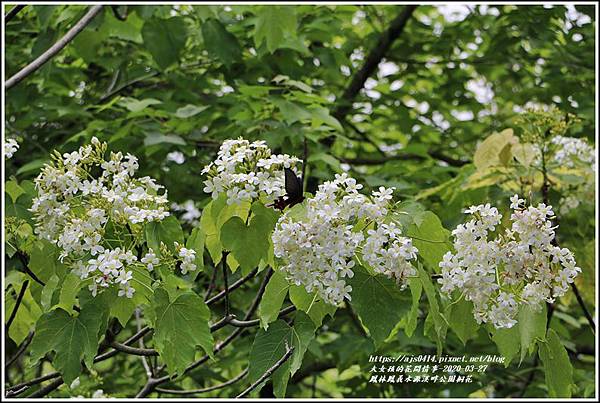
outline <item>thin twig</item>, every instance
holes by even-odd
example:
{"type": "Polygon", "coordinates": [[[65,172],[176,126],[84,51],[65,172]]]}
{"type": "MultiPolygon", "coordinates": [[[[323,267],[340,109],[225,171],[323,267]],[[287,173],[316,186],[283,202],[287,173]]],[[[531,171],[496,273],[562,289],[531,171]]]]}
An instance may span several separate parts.
{"type": "MultiPolygon", "coordinates": [[[[254,277],[258,271],[258,269],[254,269],[247,275],[241,278],[237,281],[232,284],[228,287],[230,292],[244,284],[246,282],[254,277]]],[[[205,301],[207,305],[211,305],[219,301],[224,298],[226,294],[225,291],[222,291],[217,294],[209,299],[205,301]]]]}
{"type": "Polygon", "coordinates": [[[304,136],[303,141],[303,153],[302,174],[302,178],[303,186],[302,190],[303,192],[306,188],[307,183],[306,172],[308,162],[309,152],[308,142],[306,136],[304,136]]]}
{"type": "MultiPolygon", "coordinates": [[[[266,289],[266,285],[273,274],[273,270],[269,268],[250,307],[243,320],[249,320],[255,312],[266,289]]],[[[154,391],[157,386],[170,380],[175,378],[178,375],[166,375],[160,378],[155,378],[149,379],[144,386],[136,396],[138,398],[146,397],[146,396],[154,391]]],[[[214,347],[213,351],[213,355],[217,354],[221,351],[243,332],[246,328],[242,327],[238,327],[225,339],[214,347]]],[[[204,355],[204,356],[192,363],[183,371],[182,376],[188,373],[209,360],[209,355],[204,355]]]]}
{"type": "Polygon", "coordinates": [[[47,395],[58,388],[59,387],[64,383],[64,381],[62,378],[58,379],[57,379],[51,383],[28,396],[28,398],[38,398],[43,397],[47,395]]]}
{"type": "Polygon", "coordinates": [[[212,292],[215,286],[218,270],[216,266],[214,266],[210,281],[204,296],[204,300],[206,301],[212,292]]]}
{"type": "Polygon", "coordinates": [[[9,22],[9,21],[17,15],[26,5],[17,5],[12,8],[12,9],[8,11],[5,17],[5,23],[9,22]]]}
{"type": "Polygon", "coordinates": [[[5,89],[8,90],[20,82],[41,67],[53,57],[57,54],[79,34],[92,20],[102,9],[103,5],[96,5],[91,7],[87,13],[58,41],[32,62],[8,79],[5,83],[5,89]]]}
{"type": "MultiPolygon", "coordinates": [[[[10,387],[6,389],[6,397],[16,396],[27,390],[29,386],[35,385],[51,379],[57,378],[61,376],[58,371],[53,372],[10,387]]],[[[139,331],[124,342],[123,344],[126,345],[133,343],[152,330],[146,326],[139,331]]],[[[94,359],[94,363],[97,363],[113,357],[119,353],[120,351],[116,349],[99,355],[94,359]]]]}
{"type": "Polygon", "coordinates": [[[33,331],[30,331],[27,336],[26,339],[22,342],[14,356],[12,357],[6,362],[5,367],[5,371],[20,357],[29,345],[33,339],[34,333],[33,331]]]}
{"type": "Polygon", "coordinates": [[[157,393],[158,392],[170,394],[181,395],[200,394],[224,388],[233,384],[244,378],[248,373],[248,369],[246,369],[235,377],[227,381],[220,384],[200,389],[195,389],[181,390],[160,388],[156,388],[157,393]]]}
{"type": "MultiPolygon", "coordinates": [[[[154,374],[153,375],[153,370],[148,363],[146,356],[141,356],[142,363],[148,377],[152,377],[154,374]]],[[[140,312],[139,307],[135,309],[136,326],[138,333],[141,329],[141,327],[140,312]]],[[[143,338],[140,338],[138,344],[139,344],[139,348],[144,349],[145,349],[143,338]]]]}
{"type": "MultiPolygon", "coordinates": [[[[364,86],[365,82],[375,71],[395,40],[401,35],[408,21],[417,7],[416,5],[405,5],[402,10],[390,24],[387,30],[381,34],[378,41],[368,54],[362,67],[356,72],[347,88],[339,99],[339,104],[332,114],[337,120],[342,121],[352,108],[352,102],[364,86]]],[[[327,146],[331,146],[335,140],[335,136],[329,136],[320,141],[327,146]]]]}
{"type": "Polygon", "coordinates": [[[17,297],[15,305],[6,324],[6,331],[8,332],[9,329],[16,316],[18,310],[22,302],[25,293],[29,284],[29,280],[25,280],[22,285],[19,293],[17,297]]]}
{"type": "Polygon", "coordinates": [[[133,347],[114,341],[108,344],[116,350],[129,354],[133,355],[144,356],[158,356],[158,352],[154,349],[140,348],[133,347]]]}
{"type": "Polygon", "coordinates": [[[23,271],[27,274],[35,281],[39,284],[45,287],[45,283],[37,277],[37,275],[31,271],[31,270],[28,266],[28,262],[27,258],[25,254],[19,251],[17,253],[17,257],[18,257],[23,266],[23,271]]]}
{"type": "Polygon", "coordinates": [[[259,378],[246,389],[235,397],[239,398],[243,397],[247,395],[269,377],[290,358],[294,350],[294,346],[290,347],[286,341],[286,351],[284,355],[271,367],[266,370],[259,378]]]}
{"type": "Polygon", "coordinates": [[[594,332],[595,335],[595,323],[592,316],[585,305],[585,304],[575,283],[571,283],[571,287],[574,293],[579,304],[582,309],[590,327],[593,334],[594,332]]]}
{"type": "Polygon", "coordinates": [[[224,251],[222,255],[222,261],[223,279],[224,283],[225,301],[226,308],[225,311],[225,317],[229,317],[230,308],[229,297],[229,291],[227,273],[227,268],[226,259],[228,255],[228,253],[224,251]]]}

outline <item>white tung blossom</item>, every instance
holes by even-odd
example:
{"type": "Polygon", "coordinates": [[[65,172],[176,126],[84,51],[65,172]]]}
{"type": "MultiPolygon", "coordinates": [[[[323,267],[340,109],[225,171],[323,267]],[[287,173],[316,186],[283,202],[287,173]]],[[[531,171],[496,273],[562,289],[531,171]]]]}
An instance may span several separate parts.
{"type": "Polygon", "coordinates": [[[113,228],[111,237],[117,237],[116,228],[127,228],[142,223],[161,220],[168,216],[166,191],[161,195],[156,194],[162,187],[149,177],[136,178],[135,173],[138,168],[137,158],[131,154],[111,153],[108,161],[104,157],[107,145],[94,137],[91,145],[82,146],[76,151],[62,155],[56,154],[53,162],[44,166],[35,183],[38,194],[33,200],[31,209],[36,223],[35,231],[38,236],[55,244],[60,248],[60,260],[69,266],[83,279],[92,278],[91,292],[96,296],[99,287],[118,286],[118,295],[131,298],[135,290],[130,284],[133,272],[127,268],[135,264],[156,265],[155,260],[139,263],[131,250],[111,247],[105,238],[108,223],[113,228]]]}
{"type": "Polygon", "coordinates": [[[16,140],[11,138],[7,138],[9,139],[5,139],[4,146],[4,157],[5,159],[9,159],[13,157],[14,153],[18,150],[19,146],[20,146],[16,140]]]}
{"type": "Polygon", "coordinates": [[[396,280],[401,286],[406,286],[407,277],[417,274],[409,261],[416,259],[417,248],[413,247],[410,239],[402,236],[400,230],[393,222],[385,223],[393,190],[381,187],[369,197],[357,192],[363,187],[345,173],[336,176],[335,180],[321,184],[314,198],[307,200],[305,213],[302,219],[295,219],[288,210],[279,220],[272,236],[275,256],[284,260],[284,264],[279,268],[291,283],[304,286],[308,292],[315,292],[326,302],[333,305],[340,305],[344,298],[350,300],[351,285],[346,284],[345,278],[352,278],[354,274],[355,258],[361,257],[377,273],[381,273],[396,280]],[[355,229],[355,224],[361,220],[369,224],[365,235],[362,231],[355,229]]]}
{"type": "Polygon", "coordinates": [[[463,294],[465,299],[473,302],[475,319],[480,323],[485,322],[493,323],[496,328],[511,328],[516,322],[519,304],[527,304],[537,309],[541,308],[543,302],[551,302],[565,293],[581,269],[577,267],[572,251],[554,245],[555,229],[550,220],[555,215],[551,207],[541,203],[536,206],[525,207],[525,201],[515,194],[510,200],[513,212],[510,217],[512,224],[502,232],[496,229],[500,224],[502,216],[497,209],[489,204],[469,207],[465,212],[473,217],[466,224],[460,224],[453,231],[455,253],[447,252],[439,265],[442,270],[442,277],[438,280],[442,287],[442,292],[450,293],[455,290],[463,294]]]}
{"type": "Polygon", "coordinates": [[[202,173],[207,174],[208,179],[204,181],[204,191],[211,194],[214,200],[224,192],[227,196],[227,204],[238,204],[244,201],[251,201],[263,196],[266,202],[271,202],[286,194],[283,170],[285,168],[290,168],[298,174],[297,167],[300,161],[298,158],[284,154],[272,155],[271,151],[264,141],[250,142],[241,138],[236,140],[225,140],[219,150],[217,159],[203,169],[202,173]]]}

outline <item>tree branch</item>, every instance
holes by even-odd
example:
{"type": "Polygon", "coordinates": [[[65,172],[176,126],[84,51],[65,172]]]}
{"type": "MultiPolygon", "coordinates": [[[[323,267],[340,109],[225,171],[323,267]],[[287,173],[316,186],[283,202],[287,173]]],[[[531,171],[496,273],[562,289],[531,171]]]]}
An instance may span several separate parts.
{"type": "MultiPolygon", "coordinates": [[[[57,378],[61,376],[59,372],[55,371],[55,372],[50,373],[16,385],[6,388],[6,397],[11,397],[19,395],[33,385],[38,384],[51,379],[57,378]]],[[[152,330],[146,326],[123,343],[125,346],[135,342],[152,330]]],[[[98,355],[94,360],[94,364],[113,357],[121,351],[115,349],[106,353],[98,355]]]]}
{"type": "Polygon", "coordinates": [[[183,395],[198,394],[205,393],[223,388],[231,385],[237,382],[245,377],[248,373],[248,369],[246,369],[235,377],[223,383],[205,388],[199,389],[177,390],[174,389],[156,388],[156,392],[171,394],[179,395],[183,395]]]}
{"type": "Polygon", "coordinates": [[[6,362],[5,367],[5,371],[7,371],[10,366],[20,357],[32,341],[34,335],[34,331],[29,331],[28,335],[24,341],[21,344],[14,356],[12,357],[6,362]]]}
{"type": "Polygon", "coordinates": [[[42,388],[28,396],[28,398],[38,398],[43,397],[47,395],[61,386],[64,382],[63,378],[59,378],[42,388]]]}
{"type": "Polygon", "coordinates": [[[102,9],[103,5],[96,5],[91,7],[87,13],[58,41],[32,62],[7,80],[5,83],[5,89],[8,90],[36,71],[57,54],[81,32],[102,9]]]}
{"type": "Polygon", "coordinates": [[[16,316],[18,310],[22,302],[25,293],[29,284],[29,280],[25,280],[22,285],[15,304],[8,320],[6,324],[5,330],[7,333],[9,329],[16,316]]]}
{"type": "MultiPolygon", "coordinates": [[[[273,270],[269,268],[249,309],[244,318],[244,322],[250,319],[258,307],[260,301],[266,289],[266,286],[273,273],[273,270]]],[[[142,398],[153,392],[157,386],[170,380],[176,377],[178,375],[166,375],[159,378],[154,378],[148,379],[148,381],[136,396],[138,398],[142,398]]],[[[246,327],[238,327],[225,339],[214,347],[213,351],[213,355],[217,354],[222,350],[244,331],[246,327]]],[[[204,363],[209,360],[209,355],[205,355],[189,365],[180,376],[183,376],[204,363]]]]}
{"type": "Polygon", "coordinates": [[[264,372],[259,378],[240,394],[235,397],[237,398],[244,397],[261,384],[265,380],[269,377],[290,358],[295,348],[289,346],[286,340],[286,351],[284,355],[271,367],[264,372]]]}
{"type": "Polygon", "coordinates": [[[128,354],[142,356],[158,356],[158,352],[154,349],[140,348],[133,347],[114,341],[113,341],[108,344],[114,349],[128,354]]]}
{"type": "Polygon", "coordinates": [[[595,334],[595,324],[592,316],[585,305],[585,304],[575,283],[571,283],[571,287],[574,293],[579,304],[582,309],[590,327],[593,334],[595,334]]]}
{"type": "Polygon", "coordinates": [[[5,17],[5,23],[9,22],[9,21],[17,15],[26,5],[17,5],[12,8],[12,9],[8,11],[5,17]]]}
{"type": "MultiPolygon", "coordinates": [[[[229,291],[230,292],[234,290],[242,285],[246,282],[254,277],[258,271],[258,269],[254,269],[247,275],[241,278],[237,281],[232,284],[228,287],[229,291]]],[[[224,298],[226,294],[225,291],[222,291],[205,301],[207,305],[211,305],[215,303],[224,298]]]]}
{"type": "MultiPolygon", "coordinates": [[[[417,6],[415,5],[406,5],[397,17],[391,22],[389,27],[380,37],[377,43],[372,49],[360,70],[354,76],[341,97],[340,102],[332,114],[337,120],[342,121],[346,115],[350,112],[353,99],[355,98],[363,87],[366,81],[375,71],[394,41],[400,36],[403,31],[406,24],[412,15],[417,6]]],[[[324,145],[332,146],[335,137],[328,137],[323,140],[324,145]]]]}

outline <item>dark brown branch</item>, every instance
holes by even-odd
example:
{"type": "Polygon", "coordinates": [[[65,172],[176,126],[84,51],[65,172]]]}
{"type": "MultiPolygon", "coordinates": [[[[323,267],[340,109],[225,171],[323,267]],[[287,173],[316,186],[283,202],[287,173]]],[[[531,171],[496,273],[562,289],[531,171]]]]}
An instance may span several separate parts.
{"type": "Polygon", "coordinates": [[[209,284],[205,293],[204,298],[205,302],[208,299],[214,288],[215,287],[218,270],[216,266],[213,269],[213,270],[209,284]]]}
{"type": "Polygon", "coordinates": [[[248,369],[246,369],[235,377],[223,383],[205,388],[199,389],[195,389],[181,390],[160,388],[156,388],[157,392],[170,394],[181,395],[185,395],[206,393],[212,391],[224,388],[233,384],[244,378],[248,373],[248,369]]]}
{"type": "MultiPolygon", "coordinates": [[[[56,371],[33,379],[13,386],[6,389],[6,397],[16,396],[29,388],[27,387],[52,379],[57,378],[61,376],[59,372],[56,371]]],[[[125,341],[123,344],[128,345],[135,342],[152,330],[148,327],[145,327],[125,341]]],[[[113,357],[121,351],[118,350],[113,350],[106,353],[98,355],[94,360],[94,364],[113,357]]]]}
{"type": "Polygon", "coordinates": [[[225,317],[229,317],[230,308],[229,295],[229,291],[227,273],[227,266],[226,261],[228,254],[229,253],[224,251],[222,254],[222,262],[223,280],[224,284],[225,302],[225,317]]]}
{"type": "Polygon", "coordinates": [[[8,90],[36,71],[57,54],[73,40],[92,20],[102,9],[103,5],[96,5],[91,7],[87,13],[58,41],[32,62],[8,79],[5,83],[5,89],[8,90]]]}
{"type": "Polygon", "coordinates": [[[585,304],[575,283],[571,283],[571,287],[574,293],[579,304],[582,309],[590,327],[593,334],[594,332],[595,335],[595,324],[592,316],[585,305],[585,304]]]}
{"type": "MultiPolygon", "coordinates": [[[[341,122],[350,111],[352,106],[352,102],[364,86],[366,81],[376,70],[379,64],[390,48],[392,44],[402,33],[406,24],[412,15],[417,6],[413,5],[407,5],[391,23],[388,29],[382,33],[377,43],[368,55],[362,67],[353,77],[349,85],[344,92],[337,107],[331,114],[341,122]]],[[[324,144],[329,146],[333,144],[334,136],[322,140],[324,144]]]]}
{"type": "Polygon", "coordinates": [[[24,341],[22,342],[17,351],[6,363],[5,366],[5,371],[22,355],[33,339],[34,333],[33,331],[30,331],[28,335],[24,341]]]}
{"type": "Polygon", "coordinates": [[[42,388],[28,396],[28,398],[38,398],[43,397],[47,395],[61,386],[64,382],[63,378],[59,378],[42,388]]]}
{"type": "MultiPolygon", "coordinates": [[[[269,268],[250,307],[247,312],[244,318],[244,321],[249,320],[255,312],[266,289],[266,286],[273,273],[273,270],[269,268]]],[[[170,380],[177,375],[166,375],[159,378],[150,378],[136,396],[137,398],[141,398],[145,397],[154,391],[157,386],[170,380]]],[[[238,327],[225,339],[214,347],[213,354],[216,355],[228,345],[244,331],[245,327],[238,327]]],[[[209,355],[205,355],[189,365],[184,371],[182,375],[186,374],[209,360],[209,355]]]]}
{"type": "MultiPolygon", "coordinates": [[[[258,269],[254,269],[247,275],[241,278],[232,284],[228,288],[230,292],[234,290],[242,285],[246,282],[254,277],[258,271],[258,269]]],[[[205,301],[207,305],[211,305],[215,303],[224,298],[226,294],[225,291],[222,291],[217,294],[209,299],[205,301]]]]}
{"type": "Polygon", "coordinates": [[[39,284],[45,287],[45,283],[37,277],[37,275],[31,271],[28,266],[28,261],[26,257],[26,255],[19,251],[17,253],[17,257],[18,257],[23,266],[23,271],[39,284]]]}
{"type": "Polygon", "coordinates": [[[294,350],[294,347],[289,347],[286,341],[286,351],[284,355],[271,367],[264,372],[259,378],[246,389],[235,397],[238,398],[244,397],[247,395],[269,377],[290,358],[294,350]]]}
{"type": "Polygon", "coordinates": [[[6,328],[5,329],[7,333],[9,329],[16,316],[18,310],[22,302],[25,293],[29,284],[29,280],[25,280],[22,285],[19,293],[17,297],[15,305],[6,324],[6,328]]]}
{"type": "MultiPolygon", "coordinates": [[[[339,158],[341,161],[351,165],[379,165],[390,161],[403,160],[423,160],[428,157],[419,154],[403,153],[404,154],[391,155],[375,159],[363,158],[339,158]]],[[[452,166],[459,167],[468,164],[469,162],[452,158],[442,154],[438,151],[430,151],[428,154],[433,158],[443,161],[452,166]]]]}
{"type": "Polygon", "coordinates": [[[129,354],[133,355],[146,356],[158,356],[158,352],[153,349],[141,348],[131,347],[121,343],[114,341],[112,341],[109,345],[116,350],[129,354]]]}
{"type": "Polygon", "coordinates": [[[5,17],[5,23],[9,22],[9,21],[17,15],[26,5],[17,5],[12,8],[12,9],[8,11],[5,17]]]}

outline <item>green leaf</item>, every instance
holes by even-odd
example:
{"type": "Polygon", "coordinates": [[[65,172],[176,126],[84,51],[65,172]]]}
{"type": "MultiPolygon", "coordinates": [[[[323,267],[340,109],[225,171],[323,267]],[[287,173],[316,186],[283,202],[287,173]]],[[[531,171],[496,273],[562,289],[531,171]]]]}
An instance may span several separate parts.
{"type": "Polygon", "coordinates": [[[519,309],[518,318],[518,327],[520,336],[521,352],[520,361],[524,359],[528,352],[531,353],[535,345],[536,340],[544,340],[546,333],[546,325],[547,317],[545,305],[543,305],[543,309],[537,311],[527,304],[521,304],[519,309]]]}
{"type": "Polygon", "coordinates": [[[76,297],[81,289],[84,282],[76,274],[68,273],[62,283],[59,297],[59,301],[55,308],[57,307],[61,308],[71,314],[75,312],[73,308],[77,301],[76,297]]]}
{"type": "Polygon", "coordinates": [[[188,104],[184,106],[179,108],[178,108],[175,114],[176,117],[184,119],[194,116],[205,110],[209,108],[209,106],[199,106],[188,104]]]}
{"type": "Polygon", "coordinates": [[[154,221],[150,222],[145,225],[145,236],[149,247],[153,249],[154,253],[160,256],[160,245],[162,241],[171,251],[175,251],[174,242],[178,242],[182,246],[184,242],[184,238],[182,229],[180,224],[176,217],[172,216],[168,216],[163,221],[154,221]]]}
{"type": "Polygon", "coordinates": [[[422,284],[420,280],[412,277],[409,281],[410,291],[411,289],[412,302],[411,309],[409,315],[407,315],[404,330],[408,337],[412,337],[417,326],[417,322],[419,309],[419,303],[422,293],[422,284]]]}
{"type": "Polygon", "coordinates": [[[303,312],[299,311],[295,313],[294,323],[292,330],[292,334],[291,345],[295,348],[291,358],[290,369],[290,374],[294,375],[301,366],[303,357],[310,343],[314,337],[316,329],[315,325],[311,318],[303,312]]]}
{"type": "Polygon", "coordinates": [[[278,107],[282,114],[285,122],[291,125],[296,122],[311,119],[311,114],[308,110],[301,106],[295,103],[282,99],[275,98],[271,101],[278,107]]]}
{"type": "Polygon", "coordinates": [[[300,310],[308,314],[308,316],[312,319],[316,326],[321,326],[324,317],[329,314],[332,318],[337,308],[334,306],[326,303],[320,299],[316,293],[308,293],[303,286],[292,285],[289,289],[289,296],[292,303],[300,310]]]}
{"type": "Polygon", "coordinates": [[[11,198],[14,204],[17,200],[22,194],[25,194],[25,191],[20,187],[16,181],[12,180],[10,181],[5,182],[4,187],[5,185],[5,191],[11,198]]]}
{"type": "Polygon", "coordinates": [[[196,252],[196,256],[195,263],[199,272],[204,270],[204,256],[203,258],[205,240],[206,236],[203,231],[201,227],[198,227],[193,229],[191,233],[186,242],[186,248],[194,250],[196,252]]]}
{"type": "Polygon", "coordinates": [[[41,294],[41,300],[40,300],[42,307],[45,311],[49,310],[49,309],[52,304],[52,298],[60,280],[59,276],[52,275],[43,288],[41,294]]]}
{"type": "Polygon", "coordinates": [[[507,366],[520,350],[520,363],[524,359],[528,352],[531,353],[535,347],[537,341],[545,339],[546,327],[546,310],[545,305],[543,309],[537,312],[527,305],[525,304],[520,306],[517,318],[518,323],[511,328],[506,328],[494,329],[492,332],[492,339],[497,346],[499,351],[506,359],[505,366],[507,366]]]}
{"type": "Polygon", "coordinates": [[[478,170],[481,170],[491,166],[506,165],[510,159],[506,153],[509,152],[512,144],[516,144],[518,140],[513,134],[513,129],[506,129],[499,133],[494,133],[488,137],[477,147],[473,160],[474,164],[478,170]]]}
{"type": "MultiPolygon", "coordinates": [[[[299,369],[304,355],[310,342],[314,338],[315,326],[311,319],[305,314],[297,311],[293,327],[281,320],[272,323],[267,330],[261,329],[257,332],[250,352],[249,365],[249,382],[254,382],[260,378],[263,373],[283,357],[286,351],[286,344],[294,349],[291,357],[277,370],[273,374],[274,395],[284,398],[289,377],[299,369]]],[[[260,390],[260,385],[256,390],[260,390]]]]}
{"type": "Polygon", "coordinates": [[[221,194],[218,198],[209,202],[202,211],[202,215],[200,221],[200,225],[206,236],[205,241],[205,245],[215,265],[219,263],[222,256],[223,246],[220,239],[222,225],[232,217],[239,217],[245,221],[250,207],[250,203],[242,203],[239,205],[234,204],[230,205],[226,205],[226,195],[221,194]]]}
{"type": "MultiPolygon", "coordinates": [[[[18,345],[25,339],[35,323],[42,314],[40,307],[31,294],[31,279],[30,284],[25,292],[19,308],[16,314],[8,333],[8,336],[18,345]]],[[[7,274],[5,281],[6,289],[4,303],[5,320],[8,320],[15,306],[17,296],[11,293],[7,285],[12,284],[14,291],[17,295],[21,291],[22,284],[25,279],[25,275],[18,272],[14,272],[7,274]]]]}
{"type": "Polygon", "coordinates": [[[28,266],[31,271],[41,280],[45,283],[54,275],[57,275],[60,279],[65,275],[66,269],[64,265],[60,263],[59,256],[60,253],[57,246],[45,240],[37,240],[33,245],[30,252],[30,258],[28,266]]]}
{"type": "Polygon", "coordinates": [[[408,311],[410,306],[410,301],[405,293],[403,294],[396,283],[383,275],[372,275],[366,271],[363,267],[357,266],[354,271],[354,276],[346,282],[352,286],[352,299],[351,303],[378,348],[388,336],[397,324],[408,311]]]}
{"type": "Polygon", "coordinates": [[[492,339],[496,345],[500,354],[505,358],[505,367],[508,367],[513,358],[518,354],[520,347],[520,340],[518,324],[510,328],[506,328],[494,329],[492,339]]]}
{"type": "Polygon", "coordinates": [[[473,303],[463,298],[461,300],[448,306],[446,310],[446,318],[447,316],[450,327],[457,335],[465,346],[468,340],[475,337],[479,327],[473,315],[473,303]]]}
{"type": "Polygon", "coordinates": [[[224,65],[228,66],[235,62],[240,61],[242,57],[242,50],[235,36],[226,30],[226,28],[217,19],[209,18],[201,24],[202,35],[204,39],[204,45],[209,54],[218,58],[224,65]]]}
{"type": "Polygon", "coordinates": [[[439,271],[439,262],[442,261],[443,255],[452,247],[448,239],[449,231],[445,229],[437,215],[430,211],[426,211],[419,215],[419,222],[411,224],[406,232],[406,236],[411,237],[414,245],[418,250],[418,255],[423,258],[428,267],[435,271],[439,271]]]}
{"type": "Polygon", "coordinates": [[[322,107],[318,106],[310,107],[311,117],[311,127],[314,129],[321,127],[324,124],[341,132],[343,129],[340,123],[337,119],[330,115],[329,109],[322,107]]]}
{"type": "Polygon", "coordinates": [[[153,17],[144,23],[142,30],[142,36],[146,47],[159,67],[163,70],[178,61],[181,53],[185,45],[187,35],[185,19],[178,17],[172,17],[168,19],[161,19],[153,17]]]}
{"type": "Polygon", "coordinates": [[[567,352],[558,335],[553,329],[549,329],[545,342],[538,343],[539,347],[538,353],[544,368],[546,384],[550,398],[570,398],[572,393],[573,375],[573,368],[567,352]]]}
{"type": "Polygon", "coordinates": [[[195,358],[196,347],[199,346],[212,357],[214,341],[209,326],[210,312],[203,299],[193,292],[189,291],[184,292],[171,302],[166,290],[159,288],[154,293],[155,298],[153,305],[156,319],[154,340],[156,349],[168,368],[170,373],[181,373],[195,358]]]}
{"type": "Polygon", "coordinates": [[[78,316],[72,316],[60,308],[42,315],[36,323],[36,331],[31,346],[31,358],[34,363],[53,350],[56,354],[53,360],[53,365],[61,374],[66,383],[70,383],[82,373],[81,362],[83,360],[87,368],[91,368],[97,351],[100,333],[106,328],[108,313],[108,308],[102,298],[97,297],[84,306],[78,316]]]}
{"type": "Polygon", "coordinates": [[[261,204],[257,202],[252,207],[253,215],[248,225],[238,216],[234,216],[222,225],[220,233],[220,239],[223,246],[232,253],[236,260],[241,265],[242,269],[251,270],[258,266],[262,258],[267,261],[270,244],[270,236],[277,219],[277,214],[271,209],[266,208],[261,204]]]}
{"type": "Polygon", "coordinates": [[[132,112],[139,112],[143,110],[149,106],[154,105],[161,104],[162,102],[156,99],[148,98],[140,100],[133,98],[128,97],[120,98],[119,104],[127,109],[132,112]]]}
{"type": "Polygon", "coordinates": [[[254,40],[258,49],[265,42],[269,52],[272,53],[282,45],[286,36],[295,37],[297,24],[296,17],[294,11],[294,7],[286,6],[280,6],[268,5],[260,8],[257,12],[257,18],[254,33],[254,40]]]}
{"type": "Polygon", "coordinates": [[[429,275],[419,263],[418,268],[418,275],[421,282],[429,303],[429,312],[426,319],[424,331],[425,335],[430,336],[436,342],[438,354],[440,354],[442,350],[442,342],[445,338],[448,324],[445,318],[441,313],[440,304],[437,298],[437,293],[429,275]],[[431,335],[430,330],[431,328],[436,334],[431,335]]]}
{"type": "Polygon", "coordinates": [[[185,146],[187,144],[185,140],[181,137],[177,135],[166,135],[156,132],[150,132],[145,135],[144,141],[144,146],[149,147],[158,144],[172,144],[185,146]]]}
{"type": "Polygon", "coordinates": [[[262,328],[267,329],[270,323],[278,319],[278,315],[289,289],[289,285],[284,276],[284,275],[274,271],[268,282],[258,308],[258,315],[260,322],[262,328]]]}

